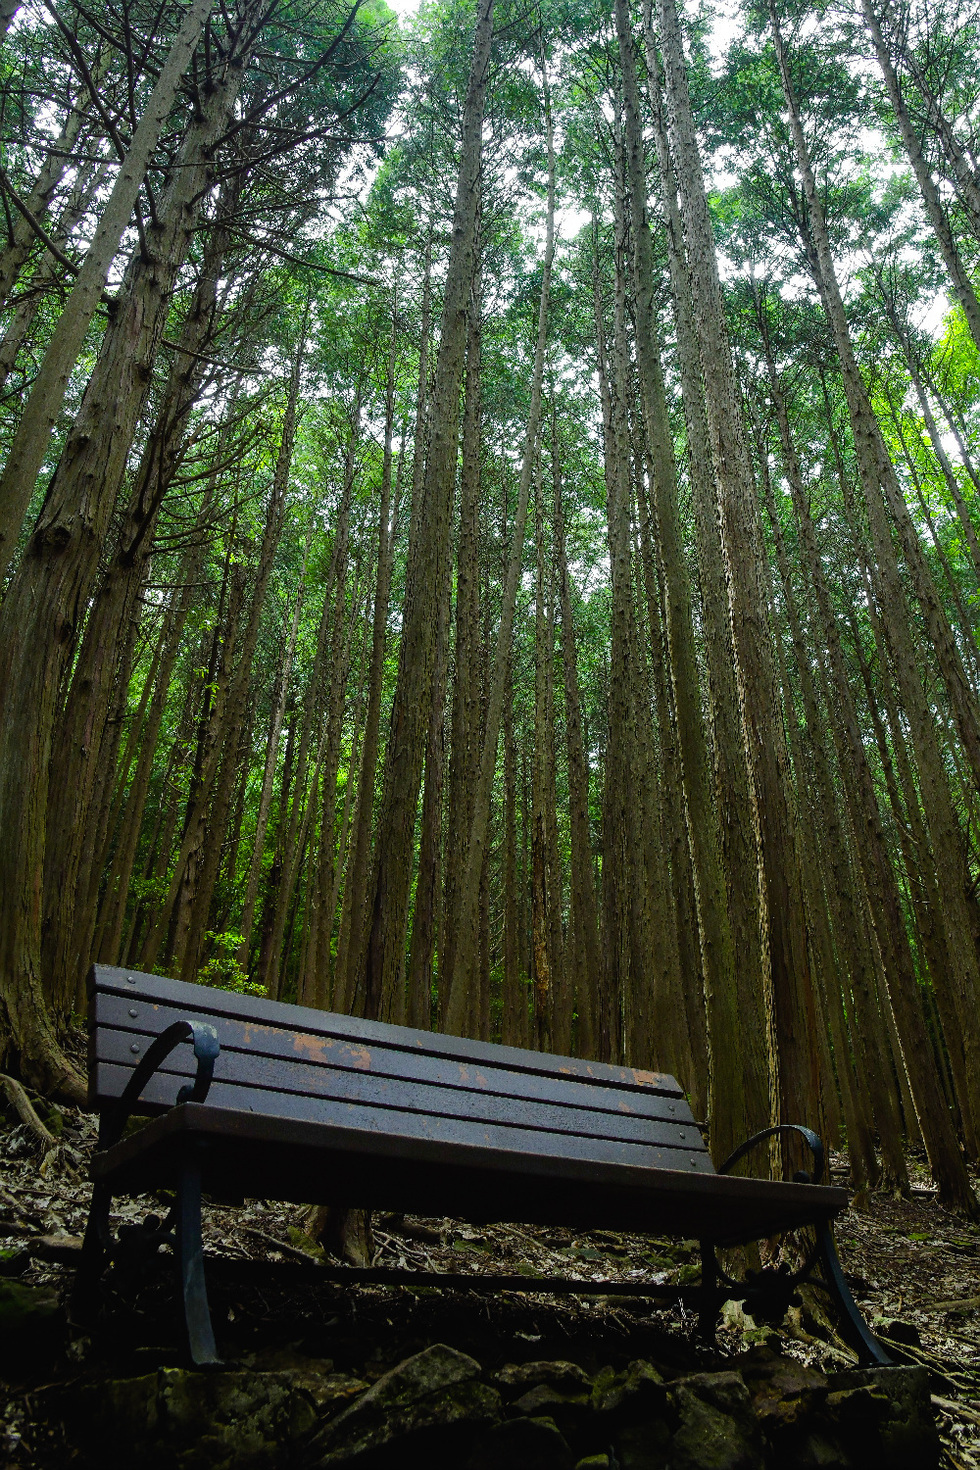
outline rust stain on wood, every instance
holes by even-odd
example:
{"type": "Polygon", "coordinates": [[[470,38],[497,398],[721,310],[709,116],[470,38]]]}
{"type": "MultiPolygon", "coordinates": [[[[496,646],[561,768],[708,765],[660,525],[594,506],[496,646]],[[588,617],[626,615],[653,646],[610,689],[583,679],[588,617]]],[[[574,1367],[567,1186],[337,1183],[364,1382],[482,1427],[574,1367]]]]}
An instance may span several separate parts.
{"type": "MultiPolygon", "coordinates": [[[[294,1051],[316,1061],[330,1060],[329,1054],[332,1049],[332,1044],[329,1038],[299,1033],[292,1038],[294,1051]]],[[[369,1048],[355,1045],[346,1045],[343,1054],[343,1064],[364,1070],[370,1070],[372,1065],[372,1055],[369,1048]]]]}

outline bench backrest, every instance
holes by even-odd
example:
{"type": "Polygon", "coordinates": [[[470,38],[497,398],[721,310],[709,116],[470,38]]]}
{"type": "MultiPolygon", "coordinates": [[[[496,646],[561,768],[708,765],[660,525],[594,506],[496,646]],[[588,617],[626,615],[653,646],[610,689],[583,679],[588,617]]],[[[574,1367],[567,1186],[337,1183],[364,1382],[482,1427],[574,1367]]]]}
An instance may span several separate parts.
{"type": "MultiPolygon", "coordinates": [[[[153,1039],[176,1020],[202,1020],[215,1027],[221,1047],[207,1103],[235,1111],[322,1122],[377,1133],[442,1140],[448,1145],[469,1143],[536,1155],[544,1154],[709,1173],[714,1171],[699,1129],[678,1083],[668,1075],[442,1035],[287,1004],[100,964],[89,975],[89,1099],[95,1109],[117,1099],[153,1039]]],[[[179,1087],[194,1077],[194,1062],[190,1044],[178,1046],[147,1086],[138,1108],[144,1114],[160,1113],[174,1104],[179,1087]]]]}

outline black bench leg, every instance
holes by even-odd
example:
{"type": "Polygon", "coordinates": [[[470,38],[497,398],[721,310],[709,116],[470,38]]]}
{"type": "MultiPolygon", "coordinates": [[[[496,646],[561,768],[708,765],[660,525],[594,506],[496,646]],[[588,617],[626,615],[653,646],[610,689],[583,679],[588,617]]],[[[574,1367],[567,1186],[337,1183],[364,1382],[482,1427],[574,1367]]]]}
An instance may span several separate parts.
{"type": "Polygon", "coordinates": [[[177,1258],[190,1357],[196,1366],[218,1365],[221,1361],[217,1354],[208,1301],[204,1269],[201,1218],[202,1195],[200,1157],[195,1153],[190,1153],[183,1163],[178,1189],[177,1214],[177,1258]]]}
{"type": "Polygon", "coordinates": [[[99,1280],[111,1254],[111,1238],[109,1219],[112,1196],[105,1184],[94,1183],[82,1249],[71,1298],[72,1311],[81,1322],[91,1314],[97,1303],[99,1280]]]}
{"type": "Polygon", "coordinates": [[[816,1227],[817,1244],[825,1285],[839,1313],[842,1335],[857,1352],[862,1361],[873,1366],[894,1366],[894,1360],[887,1354],[879,1341],[870,1330],[846,1282],[837,1253],[831,1224],[824,1222],[816,1227]]]}

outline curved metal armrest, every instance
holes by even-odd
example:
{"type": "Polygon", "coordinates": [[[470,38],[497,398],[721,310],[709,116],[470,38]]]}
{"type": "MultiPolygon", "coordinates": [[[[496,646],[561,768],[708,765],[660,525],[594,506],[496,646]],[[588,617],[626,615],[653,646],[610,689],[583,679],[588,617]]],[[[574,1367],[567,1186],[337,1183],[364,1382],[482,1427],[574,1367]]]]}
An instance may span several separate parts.
{"type": "Polygon", "coordinates": [[[718,1168],[718,1174],[725,1174],[751,1149],[768,1138],[781,1133],[792,1132],[799,1134],[807,1144],[813,1155],[813,1172],[799,1171],[794,1175],[794,1182],[800,1182],[818,1184],[822,1178],[824,1166],[824,1150],[822,1142],[817,1134],[805,1126],[787,1123],[772,1126],[754,1135],[738,1147],[718,1168]]]}
{"type": "Polygon", "coordinates": [[[182,1042],[191,1039],[198,1068],[193,1085],[185,1084],[178,1091],[176,1103],[204,1102],[212,1080],[215,1061],[221,1049],[216,1030],[208,1024],[182,1020],[171,1025],[154,1040],[133,1073],[115,1106],[104,1114],[100,1131],[100,1148],[108,1148],[119,1140],[124,1127],[147,1083],[169,1054],[182,1042]]]}

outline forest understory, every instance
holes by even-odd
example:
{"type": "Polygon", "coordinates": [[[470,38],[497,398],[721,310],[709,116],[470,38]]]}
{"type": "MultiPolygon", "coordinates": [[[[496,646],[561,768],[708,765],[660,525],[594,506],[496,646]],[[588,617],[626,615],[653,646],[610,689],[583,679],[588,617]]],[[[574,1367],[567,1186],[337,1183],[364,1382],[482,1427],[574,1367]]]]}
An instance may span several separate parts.
{"type": "MultiPolygon", "coordinates": [[[[325,1253],[307,1234],[308,1214],[298,1207],[248,1199],[240,1209],[213,1203],[205,1211],[205,1251],[211,1259],[211,1296],[221,1348],[233,1366],[310,1374],[343,1402],[423,1346],[445,1342],[497,1371],[503,1364],[559,1359],[594,1373],[607,1363],[618,1369],[639,1358],[652,1362],[668,1380],[694,1372],[713,1371],[772,1353],[828,1374],[854,1365],[854,1355],[831,1330],[812,1293],[777,1326],[756,1324],[732,1303],[723,1311],[714,1349],[699,1339],[691,1310],[660,1310],[650,1300],[498,1293],[493,1295],[410,1288],[344,1287],[316,1277],[325,1253]]],[[[0,1366],[0,1463],[4,1470],[47,1470],[87,1460],[51,1409],[62,1393],[183,1363],[170,1259],[138,1281],[111,1279],[96,1326],[73,1325],[68,1300],[88,1207],[87,1161],[95,1144],[95,1116],[35,1099],[38,1113],[58,1133],[58,1149],[45,1158],[29,1130],[8,1107],[0,1152],[0,1313],[11,1326],[17,1286],[33,1287],[48,1299],[32,1334],[21,1323],[0,1366]]],[[[938,1204],[922,1158],[909,1157],[910,1197],[873,1193],[863,1209],[850,1208],[837,1222],[838,1250],[854,1296],[897,1362],[925,1366],[942,1439],[944,1470],[973,1470],[980,1465],[980,1227],[938,1204]]],[[[418,1270],[618,1280],[697,1280],[697,1243],[604,1231],[586,1233],[516,1224],[480,1224],[379,1213],[372,1218],[373,1264],[418,1270]]],[[[139,1222],[162,1201],[148,1198],[115,1201],[112,1227],[139,1222]]],[[[833,1183],[847,1183],[847,1159],[834,1153],[829,1163],[833,1183]]]]}

